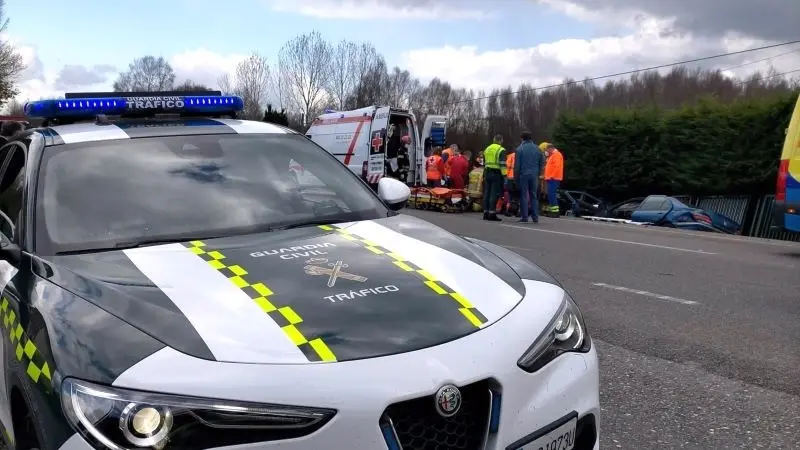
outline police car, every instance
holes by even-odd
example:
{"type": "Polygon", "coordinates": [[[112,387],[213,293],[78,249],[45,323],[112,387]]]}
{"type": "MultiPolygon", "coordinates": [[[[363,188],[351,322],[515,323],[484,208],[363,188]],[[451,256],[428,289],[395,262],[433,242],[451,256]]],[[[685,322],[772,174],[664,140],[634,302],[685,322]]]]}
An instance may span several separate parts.
{"type": "Polygon", "coordinates": [[[504,248],[482,241],[459,237],[426,222],[397,212],[410,194],[408,187],[394,179],[381,179],[377,194],[331,155],[304,136],[281,126],[235,119],[243,100],[218,93],[166,93],[68,94],[65,99],[31,102],[24,107],[29,117],[46,120],[48,126],[27,131],[0,148],[0,274],[2,326],[0,408],[3,440],[9,448],[50,450],[129,449],[187,450],[206,449],[514,449],[583,450],[599,448],[598,360],[581,313],[569,294],[541,268],[504,248]]]}

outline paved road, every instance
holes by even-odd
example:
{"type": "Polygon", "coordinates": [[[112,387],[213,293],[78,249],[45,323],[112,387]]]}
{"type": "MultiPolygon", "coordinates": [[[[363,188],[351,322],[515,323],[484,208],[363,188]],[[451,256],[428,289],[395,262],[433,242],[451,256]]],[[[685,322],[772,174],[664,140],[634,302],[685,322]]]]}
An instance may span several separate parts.
{"type": "Polygon", "coordinates": [[[578,219],[544,219],[538,224],[519,224],[509,218],[501,223],[484,222],[475,214],[443,214],[411,210],[405,212],[423,218],[456,233],[487,240],[515,251],[539,264],[563,282],[581,307],[599,349],[602,367],[603,448],[648,449],[723,449],[746,448],[800,449],[800,244],[634,226],[591,222],[578,219]]]}

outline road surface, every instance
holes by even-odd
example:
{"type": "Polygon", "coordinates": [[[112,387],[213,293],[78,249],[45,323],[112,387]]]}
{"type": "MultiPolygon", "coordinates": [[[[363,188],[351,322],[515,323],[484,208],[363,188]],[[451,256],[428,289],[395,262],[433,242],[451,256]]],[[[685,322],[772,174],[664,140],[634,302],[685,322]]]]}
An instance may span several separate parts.
{"type": "Polygon", "coordinates": [[[601,362],[602,447],[606,449],[800,449],[800,244],[572,219],[544,219],[538,224],[521,224],[509,218],[500,223],[482,221],[478,214],[448,214],[406,210],[406,214],[417,216],[456,233],[500,244],[534,261],[559,279],[579,304],[599,350],[601,362]]]}

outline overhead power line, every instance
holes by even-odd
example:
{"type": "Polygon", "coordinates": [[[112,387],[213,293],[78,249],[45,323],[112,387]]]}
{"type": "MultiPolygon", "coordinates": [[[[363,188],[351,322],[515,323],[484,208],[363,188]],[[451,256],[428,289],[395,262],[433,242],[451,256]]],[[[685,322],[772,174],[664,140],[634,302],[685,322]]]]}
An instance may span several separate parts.
{"type": "Polygon", "coordinates": [[[794,70],[788,71],[759,78],[751,80],[753,82],[770,79],[780,77],[782,77],[789,74],[800,72],[800,69],[796,69],[794,70]]]}
{"type": "Polygon", "coordinates": [[[758,60],[746,62],[738,65],[729,67],[721,70],[723,71],[727,71],[743,67],[750,65],[756,64],[767,61],[787,55],[800,52],[800,47],[792,50],[775,55],[764,58],[758,60]]]}
{"type": "MultiPolygon", "coordinates": [[[[738,51],[724,53],[665,64],[658,65],[645,68],[626,71],[561,83],[550,85],[524,89],[511,92],[510,95],[514,95],[522,93],[531,92],[573,85],[593,81],[612,78],[665,68],[684,65],[699,62],[742,54],[790,45],[800,43],[800,39],[738,51]]],[[[442,107],[499,97],[505,95],[509,95],[509,93],[502,93],[441,104],[437,107],[442,107]]],[[[792,71],[768,77],[782,76],[796,71],[792,71]]]]}

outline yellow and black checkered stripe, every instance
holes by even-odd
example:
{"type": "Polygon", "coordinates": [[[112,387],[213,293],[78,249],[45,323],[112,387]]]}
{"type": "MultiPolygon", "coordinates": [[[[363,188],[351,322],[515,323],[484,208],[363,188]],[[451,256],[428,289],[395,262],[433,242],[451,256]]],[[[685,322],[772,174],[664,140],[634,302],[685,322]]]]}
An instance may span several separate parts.
{"type": "Polygon", "coordinates": [[[0,423],[0,428],[2,428],[2,432],[8,444],[11,444],[12,448],[15,446],[15,441],[14,437],[2,423],[0,423]]]}
{"type": "Polygon", "coordinates": [[[407,272],[414,272],[420,277],[425,285],[436,293],[443,296],[447,296],[453,300],[458,306],[460,312],[471,324],[478,328],[487,322],[487,318],[466,298],[461,294],[450,288],[446,284],[441,281],[436,279],[431,273],[415,265],[401,255],[390,251],[380,246],[376,243],[356,235],[345,229],[320,224],[319,228],[328,231],[334,231],[338,232],[340,236],[356,244],[377,255],[381,255],[391,259],[394,265],[407,272]]]}
{"type": "Polygon", "coordinates": [[[190,251],[204,260],[212,267],[224,275],[237,287],[243,291],[271,318],[278,324],[287,336],[304,354],[311,362],[332,362],[337,360],[335,355],[324,341],[320,338],[307,339],[296,326],[304,321],[297,312],[289,306],[279,306],[274,303],[274,293],[265,283],[249,280],[248,273],[244,268],[236,264],[230,264],[224,254],[217,250],[210,249],[203,241],[191,241],[185,245],[190,251]]]}
{"type": "Polygon", "coordinates": [[[16,344],[15,354],[16,358],[24,364],[27,363],[26,373],[34,383],[38,383],[41,379],[49,388],[52,384],[52,376],[50,366],[34,343],[27,335],[18,321],[16,312],[10,307],[8,298],[3,297],[0,306],[0,313],[3,317],[3,322],[4,329],[8,332],[12,345],[16,344]]]}

